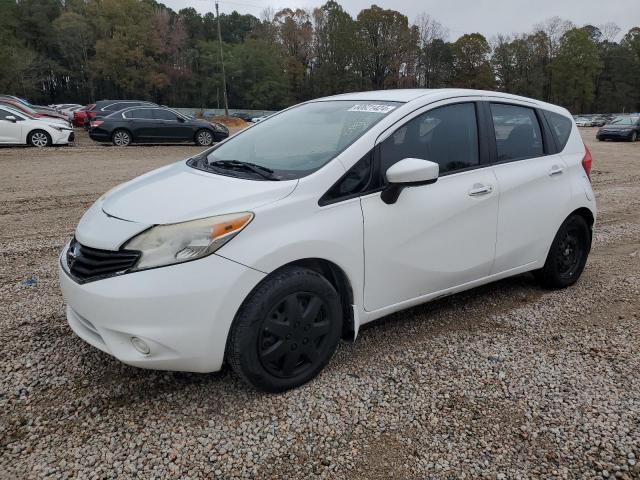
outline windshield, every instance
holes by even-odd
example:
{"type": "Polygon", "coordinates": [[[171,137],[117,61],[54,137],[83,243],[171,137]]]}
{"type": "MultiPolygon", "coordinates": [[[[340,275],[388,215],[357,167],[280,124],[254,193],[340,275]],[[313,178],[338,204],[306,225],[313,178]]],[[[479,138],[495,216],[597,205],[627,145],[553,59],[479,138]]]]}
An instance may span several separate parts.
{"type": "Polygon", "coordinates": [[[635,125],[638,120],[638,117],[616,117],[611,123],[611,124],[622,125],[635,125]]]}
{"type": "Polygon", "coordinates": [[[277,179],[291,179],[300,178],[320,168],[344,150],[369,129],[398,106],[398,102],[362,101],[345,101],[338,100],[307,103],[268,118],[222,144],[207,155],[207,165],[214,168],[217,162],[223,164],[230,161],[250,163],[256,166],[269,169],[277,179]]]}

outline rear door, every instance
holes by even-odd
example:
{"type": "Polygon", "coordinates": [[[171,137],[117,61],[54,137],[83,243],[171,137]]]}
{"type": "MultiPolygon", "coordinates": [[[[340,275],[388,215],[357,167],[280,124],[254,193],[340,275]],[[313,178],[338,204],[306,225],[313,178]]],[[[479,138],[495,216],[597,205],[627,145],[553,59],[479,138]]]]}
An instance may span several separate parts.
{"type": "Polygon", "coordinates": [[[494,169],[500,190],[500,203],[496,247],[496,257],[492,273],[498,273],[544,260],[549,246],[566,212],[565,207],[570,200],[571,189],[566,172],[566,165],[561,155],[555,152],[541,113],[527,104],[491,102],[486,104],[493,129],[491,137],[494,143],[494,169]]]}
{"type": "Polygon", "coordinates": [[[476,105],[472,100],[459,103],[447,103],[431,107],[395,128],[391,135],[380,143],[376,151],[378,168],[381,176],[393,164],[405,158],[420,158],[440,164],[440,176],[434,184],[405,188],[395,204],[387,205],[382,201],[379,192],[361,197],[364,222],[365,277],[365,309],[371,311],[397,304],[486,277],[490,271],[494,258],[498,205],[498,189],[492,167],[483,163],[487,135],[479,134],[479,117],[476,105]]]}
{"type": "Polygon", "coordinates": [[[152,142],[157,141],[157,131],[155,123],[152,113],[152,108],[134,108],[123,113],[125,119],[127,119],[127,124],[133,135],[135,141],[142,142],[152,142]]]}

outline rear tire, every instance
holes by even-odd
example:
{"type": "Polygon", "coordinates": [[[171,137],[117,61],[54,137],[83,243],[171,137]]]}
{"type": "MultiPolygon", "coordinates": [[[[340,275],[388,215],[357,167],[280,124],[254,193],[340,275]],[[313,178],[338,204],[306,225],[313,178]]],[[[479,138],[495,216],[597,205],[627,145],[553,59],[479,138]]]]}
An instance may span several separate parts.
{"type": "Polygon", "coordinates": [[[591,230],[585,219],[579,215],[572,215],[565,220],[559,229],[553,241],[543,268],[534,272],[534,274],[543,287],[554,289],[566,288],[576,283],[584,269],[591,246],[592,237],[591,230]]]}
{"type": "Polygon", "coordinates": [[[40,148],[52,146],[52,140],[50,136],[46,131],[40,130],[34,130],[28,134],[27,140],[29,145],[40,148]]]}
{"type": "Polygon", "coordinates": [[[327,364],[337,348],[342,330],[342,311],[339,295],[329,281],[314,271],[298,267],[285,267],[262,282],[247,298],[236,315],[228,340],[226,357],[234,371],[244,380],[258,389],[269,392],[279,392],[300,386],[315,377],[327,364]]]}
{"type": "Polygon", "coordinates": [[[635,131],[633,131],[630,138],[630,142],[636,142],[638,138],[638,133],[635,131]]]}
{"type": "Polygon", "coordinates": [[[214,141],[214,137],[212,132],[206,129],[201,129],[196,132],[195,139],[195,143],[199,146],[208,146],[212,145],[214,141]]]}
{"type": "Polygon", "coordinates": [[[112,135],[112,143],[116,146],[122,146],[122,147],[130,145],[132,139],[130,134],[127,130],[119,129],[114,131],[112,135]]]}

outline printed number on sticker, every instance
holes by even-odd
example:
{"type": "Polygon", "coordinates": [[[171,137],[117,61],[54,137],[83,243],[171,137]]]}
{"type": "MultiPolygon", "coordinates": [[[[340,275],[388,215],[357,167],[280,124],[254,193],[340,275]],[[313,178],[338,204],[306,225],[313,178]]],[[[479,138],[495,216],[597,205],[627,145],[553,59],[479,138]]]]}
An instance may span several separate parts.
{"type": "Polygon", "coordinates": [[[348,111],[358,112],[379,113],[385,114],[391,111],[397,107],[393,106],[374,104],[359,104],[355,105],[348,109],[348,111]]]}

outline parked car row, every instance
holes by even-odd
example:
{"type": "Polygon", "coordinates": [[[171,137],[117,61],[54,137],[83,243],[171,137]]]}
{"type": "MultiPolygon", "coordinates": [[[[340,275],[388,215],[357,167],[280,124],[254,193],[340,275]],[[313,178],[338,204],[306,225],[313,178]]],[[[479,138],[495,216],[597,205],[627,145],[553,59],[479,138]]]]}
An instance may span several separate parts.
{"type": "Polygon", "coordinates": [[[640,114],[636,113],[634,114],[607,114],[585,115],[574,116],[575,122],[578,127],[600,127],[595,137],[600,141],[611,140],[624,140],[634,142],[640,138],[640,114]]]}
{"type": "Polygon", "coordinates": [[[623,116],[619,116],[600,128],[596,135],[597,140],[601,141],[608,140],[624,140],[634,142],[640,138],[640,115],[625,115],[623,116]]]}
{"type": "Polygon", "coordinates": [[[125,146],[136,143],[192,142],[201,146],[208,146],[229,136],[229,129],[220,123],[204,121],[164,106],[160,106],[152,102],[139,100],[101,100],[89,105],[71,104],[59,104],[44,106],[33,105],[24,99],[9,95],[0,95],[0,144],[20,144],[41,147],[66,144],[74,140],[73,126],[84,127],[94,141],[112,143],[118,146],[125,146]]]}
{"type": "Polygon", "coordinates": [[[9,107],[31,117],[39,119],[53,119],[57,121],[62,121],[63,124],[69,125],[69,121],[64,115],[60,114],[53,109],[46,107],[32,105],[27,101],[18,97],[7,95],[0,95],[0,106],[5,107],[9,107]]]}

